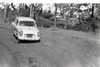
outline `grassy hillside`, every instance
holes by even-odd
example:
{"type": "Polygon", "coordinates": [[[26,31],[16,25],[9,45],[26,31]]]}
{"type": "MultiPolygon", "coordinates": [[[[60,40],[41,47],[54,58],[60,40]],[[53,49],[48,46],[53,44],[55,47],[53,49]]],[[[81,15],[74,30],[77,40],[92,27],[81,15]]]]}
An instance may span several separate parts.
{"type": "Polygon", "coordinates": [[[48,28],[52,26],[53,26],[53,22],[47,19],[42,17],[38,17],[37,20],[37,26],[41,27],[45,27],[48,28]]]}

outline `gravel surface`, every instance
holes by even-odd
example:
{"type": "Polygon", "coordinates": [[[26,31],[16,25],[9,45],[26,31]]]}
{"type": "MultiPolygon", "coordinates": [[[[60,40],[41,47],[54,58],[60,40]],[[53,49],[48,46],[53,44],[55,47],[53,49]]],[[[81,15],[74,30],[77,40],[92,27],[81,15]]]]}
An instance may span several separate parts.
{"type": "Polygon", "coordinates": [[[73,31],[64,30],[60,29],[53,29],[47,28],[49,29],[43,28],[39,28],[41,32],[41,42],[30,42],[24,41],[21,43],[17,43],[16,39],[15,38],[12,34],[11,29],[11,25],[9,24],[1,24],[0,27],[0,42],[4,43],[5,45],[11,52],[15,57],[20,64],[21,67],[100,67],[100,47],[98,41],[98,36],[93,35],[81,32],[73,31]]]}

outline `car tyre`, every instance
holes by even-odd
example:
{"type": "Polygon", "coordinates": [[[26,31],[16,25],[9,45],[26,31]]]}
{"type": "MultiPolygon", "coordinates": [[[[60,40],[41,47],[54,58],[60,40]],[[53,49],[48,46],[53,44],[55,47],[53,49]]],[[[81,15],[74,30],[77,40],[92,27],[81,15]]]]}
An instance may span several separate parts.
{"type": "Polygon", "coordinates": [[[21,43],[21,40],[17,38],[17,42],[20,43],[21,43]]]}
{"type": "Polygon", "coordinates": [[[38,42],[42,41],[40,40],[40,39],[36,41],[38,42]]]}

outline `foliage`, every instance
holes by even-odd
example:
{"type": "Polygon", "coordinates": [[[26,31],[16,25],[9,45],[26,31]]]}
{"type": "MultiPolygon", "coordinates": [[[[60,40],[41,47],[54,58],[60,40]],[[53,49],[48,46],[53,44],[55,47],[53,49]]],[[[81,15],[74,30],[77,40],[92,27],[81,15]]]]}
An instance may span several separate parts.
{"type": "Polygon", "coordinates": [[[98,28],[97,24],[98,25],[97,21],[100,19],[95,19],[100,17],[99,14],[100,12],[99,7],[96,11],[96,14],[94,12],[94,8],[96,7],[93,7],[97,4],[91,3],[83,3],[79,4],[73,3],[58,3],[57,5],[59,10],[60,10],[61,13],[60,14],[62,15],[62,19],[66,18],[65,19],[66,22],[63,22],[57,25],[60,27],[69,29],[69,28],[78,30],[87,31],[91,31],[95,32],[96,28],[97,30],[98,28]],[[74,20],[70,20],[71,18],[76,19],[74,20]],[[95,14],[95,16],[93,15],[95,14]]]}
{"type": "Polygon", "coordinates": [[[30,15],[30,9],[26,4],[19,8],[19,12],[18,10],[20,16],[22,16],[29,17],[30,15]]]}
{"type": "Polygon", "coordinates": [[[46,12],[46,11],[42,13],[42,16],[47,19],[49,19],[53,17],[53,15],[50,11],[46,12]]]}
{"type": "MultiPolygon", "coordinates": [[[[42,8],[42,4],[34,3],[35,4],[31,4],[33,9],[31,10],[33,11],[31,15],[33,15],[32,19],[33,17],[34,19],[34,16],[38,19],[35,19],[37,21],[37,25],[40,26],[45,27],[49,27],[53,25],[55,26],[57,23],[57,27],[68,29],[72,29],[86,31],[91,31],[96,32],[94,31],[100,27],[98,25],[100,21],[99,18],[100,20],[100,10],[99,6],[100,6],[99,4],[89,3],[82,3],[78,4],[74,3],[54,3],[55,10],[53,15],[50,10],[48,11],[43,11],[42,8]],[[62,18],[58,19],[60,18],[57,19],[57,16],[58,15],[62,18]],[[53,22],[49,21],[51,20],[52,17],[54,20],[53,22]],[[59,21],[57,20],[63,20],[64,18],[64,21],[60,21],[60,23],[58,23],[59,21]],[[60,13],[56,12],[59,11],[60,11],[60,13]]],[[[19,14],[20,16],[24,16],[29,17],[30,15],[30,6],[24,5],[23,6],[18,9],[20,10],[15,9],[14,5],[12,3],[11,5],[14,10],[13,11],[11,10],[10,9],[8,5],[7,12],[8,15],[7,16],[10,21],[13,21],[13,19],[16,13],[17,15],[19,14]]]]}

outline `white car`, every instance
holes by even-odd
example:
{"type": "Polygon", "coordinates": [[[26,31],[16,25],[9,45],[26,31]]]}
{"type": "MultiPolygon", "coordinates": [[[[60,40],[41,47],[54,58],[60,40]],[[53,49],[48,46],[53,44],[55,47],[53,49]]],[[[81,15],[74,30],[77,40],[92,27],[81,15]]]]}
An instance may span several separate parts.
{"type": "Polygon", "coordinates": [[[14,35],[15,36],[17,37],[18,42],[20,42],[22,40],[27,40],[36,41],[40,41],[40,32],[37,27],[36,24],[35,20],[31,19],[33,18],[25,17],[16,17],[15,21],[13,22],[12,23],[12,28],[11,28],[14,35]]]}

